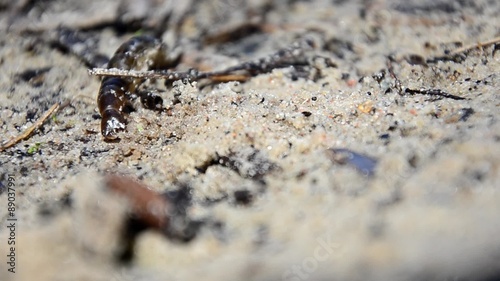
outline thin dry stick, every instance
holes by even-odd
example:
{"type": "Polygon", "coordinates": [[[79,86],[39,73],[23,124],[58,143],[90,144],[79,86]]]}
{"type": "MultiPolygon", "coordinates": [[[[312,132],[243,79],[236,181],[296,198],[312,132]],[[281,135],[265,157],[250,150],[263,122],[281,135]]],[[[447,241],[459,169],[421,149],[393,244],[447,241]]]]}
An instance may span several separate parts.
{"type": "Polygon", "coordinates": [[[211,79],[215,81],[243,81],[249,78],[253,74],[269,72],[273,69],[296,64],[310,64],[303,61],[304,52],[312,48],[307,40],[301,43],[296,43],[288,48],[282,49],[275,53],[266,57],[263,57],[253,61],[250,61],[218,71],[201,72],[194,69],[184,72],[180,72],[165,70],[154,70],[146,71],[126,70],[114,68],[109,69],[103,68],[97,68],[89,69],[88,72],[90,75],[101,76],[113,76],[133,78],[162,79],[169,81],[173,81],[182,79],[186,79],[194,81],[204,79],[211,79]]]}
{"type": "Polygon", "coordinates": [[[196,77],[197,75],[196,73],[186,72],[157,71],[146,71],[126,70],[114,68],[109,69],[105,68],[95,68],[87,70],[90,75],[101,76],[114,76],[134,78],[164,79],[169,80],[176,80],[196,77]]]}
{"type": "Polygon", "coordinates": [[[194,81],[202,79],[210,79],[216,82],[243,81],[248,79],[250,75],[240,74],[235,74],[231,73],[232,69],[228,71],[227,70],[210,72],[202,72],[192,71],[186,72],[164,71],[144,71],[126,70],[114,68],[109,69],[103,68],[94,68],[88,70],[89,75],[100,76],[114,76],[130,78],[165,79],[163,80],[172,81],[186,79],[194,81]]]}
{"type": "Polygon", "coordinates": [[[35,130],[41,127],[50,116],[54,113],[63,108],[69,104],[69,101],[64,101],[66,102],[60,103],[59,102],[55,104],[45,112],[43,116],[42,116],[31,126],[19,135],[13,138],[5,143],[1,146],[0,147],[0,152],[15,145],[22,140],[28,139],[35,130]]]}
{"type": "Polygon", "coordinates": [[[495,38],[494,38],[484,42],[480,42],[466,46],[456,49],[449,54],[453,56],[476,48],[480,48],[494,44],[499,43],[500,41],[500,36],[495,38]]]}

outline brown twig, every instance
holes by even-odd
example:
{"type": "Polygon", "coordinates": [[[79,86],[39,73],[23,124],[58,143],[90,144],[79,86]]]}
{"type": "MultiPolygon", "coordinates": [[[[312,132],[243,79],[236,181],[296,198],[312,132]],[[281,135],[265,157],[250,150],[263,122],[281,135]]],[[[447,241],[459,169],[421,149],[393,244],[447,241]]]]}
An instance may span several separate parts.
{"type": "Polygon", "coordinates": [[[105,176],[106,186],[112,191],[125,197],[130,203],[133,210],[132,213],[139,219],[149,226],[154,228],[163,230],[168,228],[170,217],[173,211],[173,206],[164,198],[144,185],[130,178],[113,174],[105,176]]]}
{"type": "Polygon", "coordinates": [[[248,80],[249,79],[249,75],[239,74],[229,74],[225,75],[215,75],[210,77],[210,80],[214,83],[222,83],[235,81],[244,82],[248,80]]]}
{"type": "Polygon", "coordinates": [[[500,36],[483,42],[479,42],[475,44],[473,44],[456,49],[448,54],[451,56],[456,55],[473,49],[485,47],[500,42],[500,36]]]}
{"type": "Polygon", "coordinates": [[[200,224],[189,219],[182,204],[178,199],[168,198],[152,190],[143,184],[129,177],[114,174],[110,174],[105,177],[105,183],[107,188],[116,194],[125,197],[131,206],[130,217],[148,228],[154,229],[164,234],[173,239],[186,242],[190,240],[195,236],[200,224]]]}
{"type": "Polygon", "coordinates": [[[62,103],[58,102],[48,109],[35,123],[19,135],[13,138],[6,142],[1,146],[0,147],[0,152],[15,145],[22,140],[25,140],[29,138],[35,130],[41,127],[51,115],[55,113],[69,104],[69,101],[66,101],[62,103]]]}

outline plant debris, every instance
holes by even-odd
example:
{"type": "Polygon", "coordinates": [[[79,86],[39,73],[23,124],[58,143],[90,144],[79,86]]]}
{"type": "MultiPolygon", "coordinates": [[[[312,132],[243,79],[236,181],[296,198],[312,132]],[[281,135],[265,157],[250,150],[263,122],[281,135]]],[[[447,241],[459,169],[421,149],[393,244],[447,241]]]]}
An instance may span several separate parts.
{"type": "Polygon", "coordinates": [[[439,89],[420,89],[422,90],[412,89],[406,88],[404,92],[412,95],[416,94],[420,94],[434,96],[439,98],[437,99],[447,98],[455,100],[465,100],[466,98],[450,94],[443,91],[439,89]]]}
{"type": "Polygon", "coordinates": [[[65,107],[69,104],[69,101],[68,101],[61,103],[57,103],[55,104],[46,111],[35,123],[19,135],[4,143],[0,146],[0,152],[15,145],[19,142],[27,139],[31,136],[34,131],[38,129],[49,119],[51,115],[56,113],[60,110],[65,107]]]}

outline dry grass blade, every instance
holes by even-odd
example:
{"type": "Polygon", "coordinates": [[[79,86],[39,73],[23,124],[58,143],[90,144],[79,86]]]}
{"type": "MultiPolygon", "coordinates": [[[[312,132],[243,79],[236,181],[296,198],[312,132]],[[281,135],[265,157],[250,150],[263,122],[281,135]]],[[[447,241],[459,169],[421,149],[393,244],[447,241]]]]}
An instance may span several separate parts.
{"type": "Polygon", "coordinates": [[[51,115],[69,104],[69,101],[66,101],[62,103],[59,102],[50,107],[35,123],[19,135],[6,142],[1,146],[0,147],[0,152],[15,145],[21,141],[29,138],[36,129],[40,128],[51,115]]]}
{"type": "Polygon", "coordinates": [[[495,38],[494,38],[484,42],[480,42],[459,48],[449,53],[451,54],[448,55],[456,55],[473,49],[480,48],[494,44],[499,43],[500,41],[500,36],[495,38]]]}
{"type": "Polygon", "coordinates": [[[196,71],[183,72],[167,71],[160,71],[150,70],[146,71],[128,70],[113,68],[94,68],[88,70],[89,75],[100,76],[104,76],[130,78],[160,79],[168,80],[172,81],[184,79],[194,80],[198,80],[198,72],[196,71]]]}

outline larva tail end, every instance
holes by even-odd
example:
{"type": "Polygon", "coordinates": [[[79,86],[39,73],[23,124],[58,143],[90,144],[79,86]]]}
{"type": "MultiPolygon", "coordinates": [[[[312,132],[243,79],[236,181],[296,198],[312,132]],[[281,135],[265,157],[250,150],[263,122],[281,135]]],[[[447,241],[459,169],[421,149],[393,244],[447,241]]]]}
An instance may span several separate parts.
{"type": "Polygon", "coordinates": [[[118,138],[117,134],[119,131],[123,131],[126,127],[126,122],[125,118],[122,113],[112,109],[103,112],[102,116],[101,125],[101,132],[104,139],[108,141],[112,140],[116,140],[118,138]]]}

